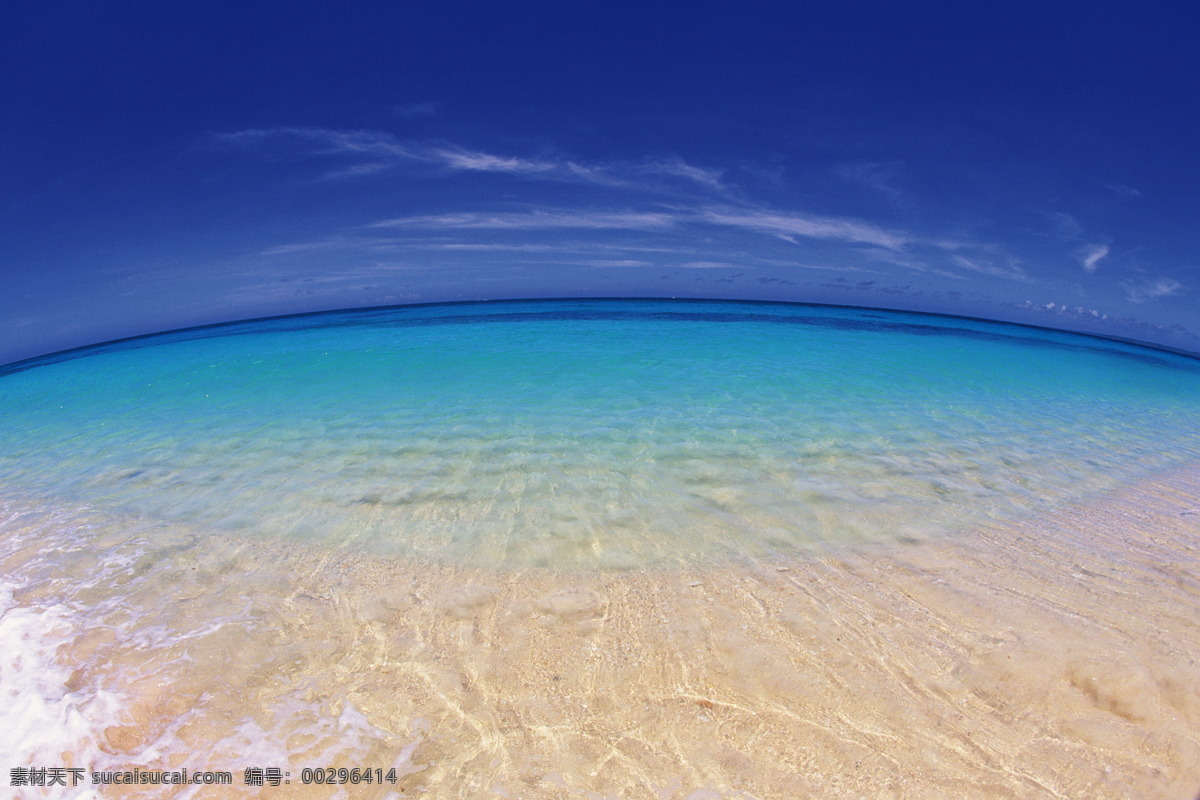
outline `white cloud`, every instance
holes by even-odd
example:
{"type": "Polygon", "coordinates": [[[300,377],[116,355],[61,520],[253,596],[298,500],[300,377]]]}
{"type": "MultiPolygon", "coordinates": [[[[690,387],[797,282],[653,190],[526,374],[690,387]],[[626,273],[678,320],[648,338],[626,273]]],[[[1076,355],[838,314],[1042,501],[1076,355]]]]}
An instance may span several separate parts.
{"type": "Polygon", "coordinates": [[[909,240],[907,236],[887,231],[871,224],[857,220],[755,210],[710,210],[700,212],[699,219],[712,224],[742,228],[778,236],[791,241],[795,237],[842,241],[874,245],[893,250],[901,249],[909,240]]]}
{"type": "Polygon", "coordinates": [[[564,248],[545,244],[526,243],[522,244],[478,243],[460,243],[448,242],[446,243],[412,243],[404,245],[407,249],[424,250],[436,250],[475,252],[491,252],[495,251],[508,252],[562,252],[564,248]]]}
{"type": "Polygon", "coordinates": [[[1140,303],[1150,299],[1154,299],[1181,294],[1185,291],[1185,287],[1177,280],[1167,277],[1161,277],[1156,279],[1139,283],[1128,281],[1122,283],[1128,298],[1131,302],[1140,303]]]}
{"type": "Polygon", "coordinates": [[[334,180],[351,179],[379,173],[401,163],[420,163],[428,159],[410,146],[401,143],[390,133],[375,131],[346,131],[312,128],[280,127],[268,129],[254,129],[214,135],[211,140],[219,146],[244,148],[267,152],[268,156],[276,158],[305,159],[324,157],[353,161],[348,165],[325,172],[321,178],[334,180]]]}
{"type": "Polygon", "coordinates": [[[499,155],[453,147],[441,147],[430,150],[430,159],[452,169],[465,171],[492,172],[573,182],[589,183],[603,186],[637,188],[652,190],[662,188],[647,181],[646,176],[663,176],[680,178],[708,189],[724,189],[721,181],[722,171],[702,168],[684,162],[681,158],[675,157],[633,165],[621,162],[602,164],[586,164],[569,158],[549,157],[534,159],[499,155]]]}
{"type": "MultiPolygon", "coordinates": [[[[354,131],[296,127],[278,127],[217,134],[211,140],[220,145],[259,149],[294,158],[309,158],[317,156],[335,156],[360,159],[359,163],[326,173],[325,178],[350,178],[376,173],[403,162],[428,164],[459,172],[497,173],[527,178],[659,191],[670,188],[661,178],[677,178],[709,190],[725,190],[721,180],[724,171],[691,165],[677,155],[641,163],[619,162],[590,164],[553,154],[534,158],[485,152],[446,143],[401,141],[388,132],[364,130],[354,131]]],[[[411,107],[413,114],[433,113],[437,110],[429,104],[411,107]]]]}
{"type": "Polygon", "coordinates": [[[402,118],[408,118],[436,116],[439,112],[439,104],[435,102],[423,102],[398,105],[392,108],[392,113],[396,116],[402,118]]]}
{"type": "Polygon", "coordinates": [[[1139,199],[1143,194],[1136,188],[1117,183],[1108,183],[1106,185],[1110,190],[1124,198],[1129,199],[1139,199]]]}
{"type": "Polygon", "coordinates": [[[648,163],[640,167],[640,171],[651,174],[658,174],[683,178],[707,188],[720,190],[725,188],[721,180],[725,171],[698,167],[687,163],[677,156],[667,159],[648,163]]]}
{"type": "Polygon", "coordinates": [[[797,237],[865,244],[896,251],[909,240],[904,235],[887,231],[864,222],[855,220],[741,209],[709,209],[695,213],[685,210],[645,212],[631,211],[598,211],[544,210],[491,213],[479,212],[403,217],[377,222],[367,227],[380,228],[432,229],[485,229],[510,230],[583,229],[659,230],[696,223],[736,228],[772,235],[792,241],[797,237]]]}
{"type": "Polygon", "coordinates": [[[580,262],[576,262],[581,265],[586,266],[608,268],[643,267],[651,265],[651,262],[631,259],[599,259],[580,262]]]}
{"type": "Polygon", "coordinates": [[[260,254],[265,256],[288,255],[311,252],[343,250],[354,250],[385,249],[397,244],[394,240],[386,238],[372,238],[341,236],[335,236],[328,239],[279,245],[262,250],[260,254]]]}
{"type": "Polygon", "coordinates": [[[363,176],[375,174],[383,171],[389,168],[393,162],[383,161],[376,161],[367,163],[357,164],[343,169],[333,170],[326,173],[323,177],[330,179],[351,179],[363,176]]]}
{"type": "Polygon", "coordinates": [[[957,265],[974,272],[988,276],[1020,281],[1031,281],[1030,276],[1012,257],[1005,259],[1005,264],[987,263],[960,255],[955,255],[950,258],[957,265]]]}
{"type": "Polygon", "coordinates": [[[254,129],[214,136],[218,144],[270,150],[299,158],[319,156],[364,157],[371,160],[329,174],[338,177],[349,177],[373,173],[400,162],[415,162],[441,166],[456,171],[496,172],[521,175],[535,175],[542,173],[560,177],[589,178],[588,172],[565,160],[530,159],[486,153],[459,147],[416,142],[400,142],[393,134],[377,131],[348,131],[326,129],[281,127],[269,129],[254,129]]]}
{"type": "Polygon", "coordinates": [[[380,228],[526,230],[553,229],[615,229],[638,230],[662,229],[674,225],[677,221],[676,215],[665,213],[637,212],[539,211],[489,214],[476,212],[467,213],[403,217],[374,223],[367,227],[380,228]]]}
{"type": "Polygon", "coordinates": [[[367,155],[409,159],[419,158],[414,151],[398,142],[391,134],[375,131],[343,131],[312,128],[281,127],[268,129],[255,129],[215,135],[214,139],[218,144],[245,147],[271,147],[299,156],[328,155],[367,155]]]}
{"type": "Polygon", "coordinates": [[[1051,301],[1041,304],[1036,304],[1031,300],[1027,299],[1016,307],[1028,309],[1039,312],[1049,312],[1064,316],[1072,316],[1080,318],[1088,318],[1099,321],[1109,321],[1109,315],[1093,308],[1085,308],[1081,306],[1069,307],[1066,303],[1061,304],[1051,301]]]}
{"type": "MultiPolygon", "coordinates": [[[[504,211],[469,211],[401,216],[365,225],[363,229],[392,229],[398,238],[371,242],[362,228],[363,240],[349,245],[376,252],[399,248],[500,250],[530,245],[506,244],[448,240],[456,231],[638,231],[652,233],[695,231],[700,250],[685,257],[697,264],[727,263],[731,253],[719,250],[738,240],[713,229],[768,236],[802,246],[806,240],[850,245],[857,260],[889,263],[907,270],[960,280],[980,275],[1026,283],[1032,279],[1018,259],[988,243],[938,238],[853,217],[825,216],[737,201],[732,193],[714,202],[714,192],[726,193],[722,171],[694,165],[675,155],[638,162],[584,162],[552,153],[525,156],[488,152],[444,142],[402,142],[390,133],[302,128],[253,129],[216,137],[224,144],[273,150],[294,157],[341,156],[340,171],[326,173],[326,177],[350,178],[404,165],[438,175],[466,173],[501,175],[520,180],[548,181],[625,190],[627,209],[546,206],[504,211]],[[422,243],[411,241],[423,233],[433,241],[422,243]]],[[[863,162],[838,166],[841,176],[887,194],[894,164],[863,162]]],[[[1085,271],[1092,274],[1109,254],[1108,244],[1097,243],[1082,247],[1074,254],[1085,271]]],[[[1170,282],[1126,288],[1135,302],[1175,292],[1170,282]]],[[[1082,228],[1074,216],[1051,211],[1046,215],[1064,236],[1078,237],[1082,228]]],[[[315,248],[302,243],[274,248],[275,255],[315,248]]],[[[617,254],[613,262],[636,261],[617,254]]]]}
{"type": "Polygon", "coordinates": [[[1093,273],[1097,270],[1099,261],[1106,257],[1110,252],[1108,244],[1094,244],[1086,247],[1076,253],[1076,257],[1080,262],[1086,272],[1093,273]]]}
{"type": "Polygon", "coordinates": [[[794,268],[798,269],[876,274],[885,275],[890,273],[883,271],[856,266],[804,263],[794,261],[775,259],[754,259],[755,262],[771,266],[794,268]]]}
{"type": "Polygon", "coordinates": [[[835,165],[833,169],[837,175],[845,180],[857,183],[887,197],[890,201],[897,202],[901,199],[901,192],[892,185],[897,171],[904,163],[903,162],[859,162],[835,165]]]}
{"type": "Polygon", "coordinates": [[[1083,232],[1083,227],[1075,217],[1068,213],[1062,212],[1049,212],[1045,215],[1053,225],[1058,235],[1070,238],[1078,236],[1083,232]]]}
{"type": "MultiPolygon", "coordinates": [[[[913,256],[883,248],[870,248],[864,251],[864,255],[873,261],[894,265],[917,272],[935,275],[956,280],[962,280],[966,277],[960,273],[941,268],[913,256]]],[[[876,270],[868,270],[882,274],[887,274],[876,270]]]]}
{"type": "Polygon", "coordinates": [[[543,161],[502,156],[455,148],[433,149],[432,154],[434,159],[440,161],[448,168],[467,171],[496,172],[515,174],[526,174],[543,173],[570,168],[561,162],[543,161]]]}

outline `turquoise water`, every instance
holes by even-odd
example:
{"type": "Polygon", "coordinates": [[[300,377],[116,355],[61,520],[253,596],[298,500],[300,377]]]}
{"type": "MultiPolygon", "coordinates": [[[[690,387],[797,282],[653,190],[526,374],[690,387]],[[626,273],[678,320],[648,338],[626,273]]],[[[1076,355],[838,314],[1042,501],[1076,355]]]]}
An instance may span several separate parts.
{"type": "Polygon", "coordinates": [[[947,535],[990,519],[1012,519],[1109,488],[1200,454],[1200,360],[1102,339],[970,320],[868,310],[757,303],[599,300],[480,303],[319,314],[206,328],[132,340],[11,366],[0,379],[0,481],[10,493],[253,537],[489,566],[633,569],[648,565],[781,557],[840,542],[917,540],[947,535]]]}

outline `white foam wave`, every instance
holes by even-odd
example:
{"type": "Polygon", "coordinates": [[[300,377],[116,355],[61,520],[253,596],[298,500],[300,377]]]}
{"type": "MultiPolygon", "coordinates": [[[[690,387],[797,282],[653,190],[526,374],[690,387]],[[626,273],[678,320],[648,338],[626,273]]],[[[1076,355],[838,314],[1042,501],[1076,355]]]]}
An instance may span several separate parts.
{"type": "MultiPolygon", "coordinates": [[[[73,611],[62,604],[41,609],[21,606],[14,598],[14,584],[0,580],[0,684],[3,698],[0,710],[0,751],[6,755],[6,769],[19,768],[88,767],[103,757],[95,734],[107,722],[116,718],[120,700],[109,691],[76,692],[70,688],[70,674],[57,658],[57,649],[71,640],[70,632],[79,628],[73,611]]],[[[56,796],[81,799],[97,797],[94,791],[85,786],[58,788],[56,796]]],[[[12,787],[17,799],[43,797],[47,789],[12,787]]]]}

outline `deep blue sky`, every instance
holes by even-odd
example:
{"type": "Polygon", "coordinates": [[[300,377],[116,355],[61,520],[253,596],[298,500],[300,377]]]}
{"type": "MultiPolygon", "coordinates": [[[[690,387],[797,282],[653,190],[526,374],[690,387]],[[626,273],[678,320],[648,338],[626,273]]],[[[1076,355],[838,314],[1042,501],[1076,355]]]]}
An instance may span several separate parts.
{"type": "Polygon", "coordinates": [[[314,309],[489,297],[652,295],[781,299],[932,310],[1103,332],[1200,351],[1200,14],[1189,3],[658,3],[246,3],[10,2],[0,14],[0,362],[104,339],[201,323],[314,309]]]}

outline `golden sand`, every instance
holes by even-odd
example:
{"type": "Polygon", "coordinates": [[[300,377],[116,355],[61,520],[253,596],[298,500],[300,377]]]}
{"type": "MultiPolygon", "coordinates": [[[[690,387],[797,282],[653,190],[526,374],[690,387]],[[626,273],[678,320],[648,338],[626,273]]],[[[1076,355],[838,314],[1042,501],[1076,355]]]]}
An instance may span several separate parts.
{"type": "MultiPolygon", "coordinates": [[[[64,558],[58,577],[20,592],[18,602],[34,605],[57,594],[98,611],[95,624],[58,652],[78,692],[110,690],[125,698],[120,720],[97,731],[98,746],[113,762],[152,768],[229,769],[237,779],[234,789],[202,788],[198,797],[332,797],[337,788],[300,785],[302,767],[397,767],[397,785],[347,786],[345,796],[459,798],[647,798],[661,800],[732,798],[853,798],[931,800],[942,798],[1192,798],[1200,787],[1200,467],[1165,474],[1108,497],[1090,499],[1039,518],[937,539],[823,550],[790,560],[684,569],[595,573],[478,569],[300,549],[178,532],[132,562],[122,578],[71,591],[113,547],[115,532],[64,558]],[[290,785],[252,789],[241,784],[245,766],[280,767],[291,773],[290,785]]],[[[31,544],[0,564],[5,575],[18,573],[31,544]]],[[[159,786],[145,796],[171,796],[159,786]]]]}

